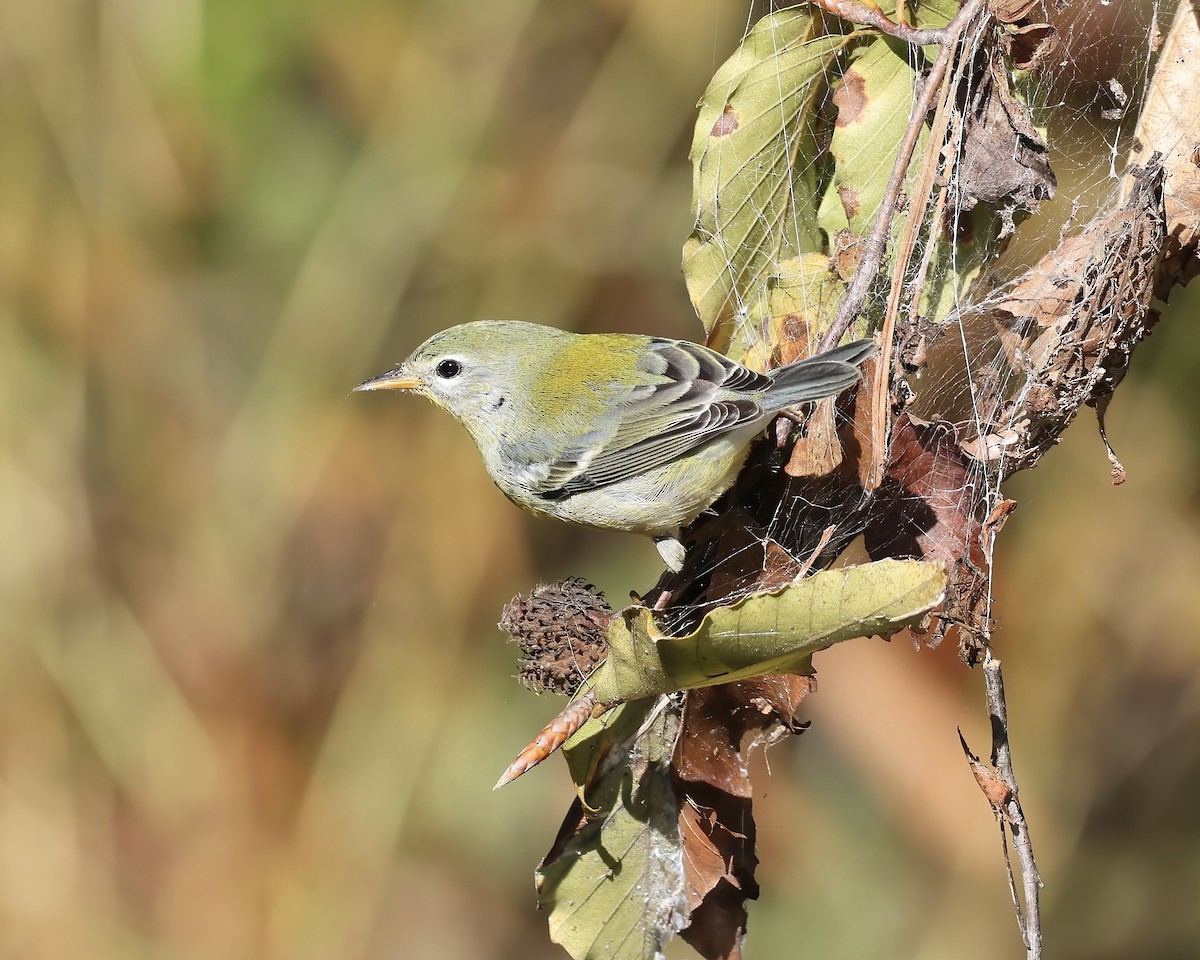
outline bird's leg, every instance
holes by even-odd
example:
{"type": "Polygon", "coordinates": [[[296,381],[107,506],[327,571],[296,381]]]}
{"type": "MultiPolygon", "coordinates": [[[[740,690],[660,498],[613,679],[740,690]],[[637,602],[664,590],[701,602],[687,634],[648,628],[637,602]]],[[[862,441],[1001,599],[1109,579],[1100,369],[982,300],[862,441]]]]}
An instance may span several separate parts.
{"type": "Polygon", "coordinates": [[[686,555],[686,550],[682,543],[675,537],[668,535],[660,535],[653,538],[656,547],[667,567],[673,572],[677,573],[682,569],[686,555]]]}

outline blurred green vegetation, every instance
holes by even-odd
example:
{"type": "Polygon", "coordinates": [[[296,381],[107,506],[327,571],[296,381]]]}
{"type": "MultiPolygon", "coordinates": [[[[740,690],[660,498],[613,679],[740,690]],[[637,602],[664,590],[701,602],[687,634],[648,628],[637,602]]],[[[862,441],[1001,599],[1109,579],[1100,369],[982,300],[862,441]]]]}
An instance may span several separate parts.
{"type": "MultiPolygon", "coordinates": [[[[677,267],[691,202],[686,152],[697,98],[748,22],[744,4],[604,0],[577,3],[220,0],[0,0],[0,934],[2,958],[557,958],[534,904],[531,874],[571,797],[565,772],[553,763],[496,795],[488,788],[514,754],[559,705],[515,686],[513,654],[493,626],[503,602],[538,579],[585,574],[619,601],[658,573],[649,543],[527,519],[492,488],[462,430],[424,404],[347,394],[435,330],[467,318],[516,316],[566,327],[699,336],[677,267]]],[[[1002,537],[995,592],[1017,759],[1044,879],[1047,939],[1056,957],[1193,957],[1200,942],[1200,591],[1200,426],[1196,422],[1197,292],[1179,295],[1116,398],[1108,429],[1131,479],[1114,491],[1094,428],[1081,420],[1042,468],[1011,485],[1022,505],[1002,537]]],[[[959,754],[955,724],[984,749],[982,690],[952,653],[859,641],[822,654],[812,732],[772,752],[759,803],[763,899],[751,908],[751,957],[815,956],[1010,957],[1020,954],[994,826],[959,754]]]]}

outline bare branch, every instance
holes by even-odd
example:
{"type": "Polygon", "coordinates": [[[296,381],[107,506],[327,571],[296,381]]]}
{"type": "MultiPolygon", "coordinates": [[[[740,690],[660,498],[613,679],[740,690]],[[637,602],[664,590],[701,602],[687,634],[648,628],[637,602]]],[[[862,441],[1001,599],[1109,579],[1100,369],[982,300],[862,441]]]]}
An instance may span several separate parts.
{"type": "Polygon", "coordinates": [[[1003,679],[1000,660],[993,657],[989,648],[985,650],[983,667],[989,718],[992,732],[991,766],[984,764],[970,750],[960,731],[960,741],[975,778],[999,822],[1005,863],[1017,920],[1026,948],[1028,960],[1040,960],[1042,953],[1042,937],[1040,919],[1040,891],[1042,884],[1038,872],[1025,816],[1019,800],[1018,786],[1013,768],[1003,679]],[[1007,840],[1007,832],[1011,832],[1021,875],[1021,894],[1018,898],[1007,840]]]}
{"type": "Polygon", "coordinates": [[[810,0],[813,4],[842,19],[861,25],[873,27],[884,33],[902,40],[914,46],[920,46],[953,42],[950,28],[930,29],[915,28],[905,23],[892,20],[881,9],[856,0],[810,0]]]}

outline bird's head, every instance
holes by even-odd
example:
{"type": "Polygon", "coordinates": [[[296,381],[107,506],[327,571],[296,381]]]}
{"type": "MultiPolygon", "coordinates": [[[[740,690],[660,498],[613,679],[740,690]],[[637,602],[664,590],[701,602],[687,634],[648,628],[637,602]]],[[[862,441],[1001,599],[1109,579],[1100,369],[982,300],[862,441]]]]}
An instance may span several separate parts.
{"type": "Polygon", "coordinates": [[[512,403],[514,393],[519,393],[530,368],[545,351],[549,342],[564,334],[552,328],[516,321],[478,321],[453,327],[434,335],[391,371],[363,382],[353,389],[360,391],[393,389],[406,390],[425,396],[463,422],[468,428],[481,427],[512,403]]]}

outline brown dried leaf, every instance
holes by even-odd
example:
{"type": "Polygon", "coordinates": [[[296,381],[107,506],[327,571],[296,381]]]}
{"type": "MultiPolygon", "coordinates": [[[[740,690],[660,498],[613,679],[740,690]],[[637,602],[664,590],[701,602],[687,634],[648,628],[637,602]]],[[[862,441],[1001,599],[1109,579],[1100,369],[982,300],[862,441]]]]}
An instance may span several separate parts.
{"type": "Polygon", "coordinates": [[[764,558],[760,575],[754,589],[758,591],[772,591],[796,579],[802,573],[801,564],[777,543],[772,540],[767,542],[764,548],[764,558]]]}
{"type": "Polygon", "coordinates": [[[1041,201],[1053,197],[1056,187],[1056,178],[1049,164],[1047,146],[1033,124],[1028,108],[1012,91],[1004,60],[997,49],[984,54],[991,59],[975,73],[974,82],[968,87],[971,101],[963,105],[965,123],[951,199],[954,209],[961,213],[972,210],[978,202],[998,207],[1010,217],[1017,208],[1033,212],[1041,201]]]}
{"type": "Polygon", "coordinates": [[[996,769],[982,762],[977,755],[973,754],[960,730],[959,733],[960,743],[975,779],[997,818],[1007,818],[1006,806],[1013,795],[1012,790],[996,769]]]}
{"type": "Polygon", "coordinates": [[[999,22],[1011,24],[1025,18],[1036,4],[1038,0],[991,0],[988,6],[992,14],[999,22]]]}
{"type": "Polygon", "coordinates": [[[810,677],[789,675],[766,677],[690,692],[684,712],[682,730],[673,762],[673,778],[679,802],[679,831],[684,853],[684,887],[690,922],[680,935],[705,957],[729,960],[740,956],[746,921],[746,900],[757,899],[755,833],[747,753],[755,744],[804,729],[794,718],[798,705],[816,685],[810,677]]]}
{"type": "Polygon", "coordinates": [[[725,526],[720,539],[720,549],[723,560],[716,566],[708,583],[707,594],[714,605],[730,598],[765,589],[764,583],[769,580],[774,588],[792,580],[799,567],[799,563],[777,544],[761,535],[749,525],[734,522],[725,526]],[[771,568],[768,574],[768,560],[771,568]]]}
{"type": "Polygon", "coordinates": [[[804,434],[796,440],[788,463],[784,470],[793,477],[820,477],[832,473],[843,461],[842,447],[838,437],[838,429],[833,400],[828,399],[817,404],[806,422],[804,434]]]}
{"type": "MultiPolygon", "coordinates": [[[[1173,284],[1185,284],[1200,273],[1200,112],[1200,72],[1195,68],[1200,53],[1200,25],[1193,4],[1180,4],[1175,20],[1164,43],[1139,121],[1130,160],[1132,165],[1147,166],[1154,153],[1159,153],[1165,174],[1164,212],[1167,240],[1156,295],[1165,300],[1173,284]]],[[[1128,199],[1138,190],[1132,167],[1124,187],[1124,195],[1128,199]]]]}
{"type": "Polygon", "coordinates": [[[1038,362],[1038,358],[1029,357],[1027,351],[1035,331],[1029,325],[1030,320],[1040,328],[1048,328],[1068,316],[1082,280],[1085,265],[1092,256],[1095,244],[1109,226],[1111,215],[1091,222],[1079,234],[1067,238],[1039,261],[1000,303],[995,317],[1000,329],[1001,339],[1013,365],[1019,365],[1018,356],[1028,357],[1027,362],[1038,362]]]}
{"type": "Polygon", "coordinates": [[[862,438],[871,437],[871,424],[874,413],[870,386],[875,383],[879,363],[877,358],[871,358],[862,365],[862,380],[851,396],[852,409],[847,409],[847,397],[842,397],[840,403],[824,402],[815,409],[803,434],[795,439],[791,455],[785,470],[788,475],[798,478],[834,477],[845,485],[858,487],[860,493],[872,468],[871,458],[863,447],[862,438]]]}
{"type": "Polygon", "coordinates": [[[967,459],[960,453],[954,426],[944,422],[927,423],[904,413],[895,423],[885,480],[877,496],[889,501],[886,509],[873,510],[864,534],[868,553],[875,559],[886,557],[943,560],[952,564],[963,558],[962,544],[978,535],[979,525],[972,518],[975,487],[967,459]]]}
{"type": "MultiPolygon", "coordinates": [[[[831,265],[838,277],[842,280],[848,282],[852,279],[857,271],[862,258],[865,239],[846,229],[838,230],[833,239],[834,250],[831,260],[831,265]]],[[[847,219],[851,219],[855,215],[847,210],[847,219]]]]}
{"type": "Polygon", "coordinates": [[[967,447],[973,455],[989,456],[994,448],[1007,451],[1006,469],[1009,473],[1032,466],[1053,445],[1084,403],[1095,406],[1101,415],[1117,384],[1123,379],[1133,347],[1146,336],[1158,316],[1149,308],[1157,268],[1164,245],[1162,167],[1155,164],[1137,174],[1138,189],[1122,208],[1102,215],[1042,260],[1010,296],[992,308],[1011,366],[1028,371],[1028,380],[1013,403],[987,413],[998,426],[1017,429],[1017,436],[1000,443],[993,432],[985,431],[978,442],[967,447]]]}
{"type": "Polygon", "coordinates": [[[975,516],[979,480],[962,451],[955,428],[946,422],[928,423],[903,413],[895,423],[885,476],[872,505],[864,535],[866,550],[874,560],[886,557],[942,560],[948,564],[950,576],[941,624],[923,638],[932,645],[939,643],[951,622],[963,623],[973,635],[981,635],[986,626],[987,558],[980,541],[982,526],[975,516]]]}
{"type": "Polygon", "coordinates": [[[1014,67],[1020,70],[1032,71],[1055,55],[1062,45],[1056,30],[1048,23],[1032,23],[1020,26],[1007,36],[1008,52],[1014,67]]]}

